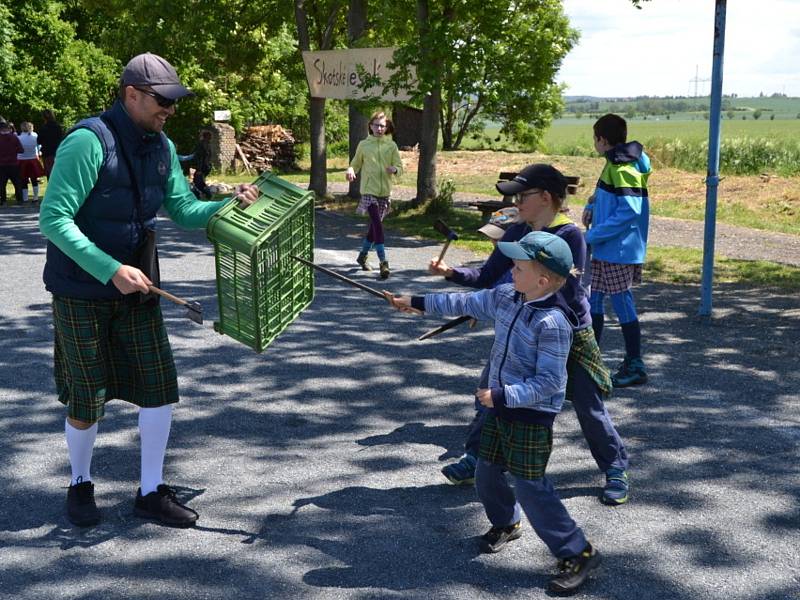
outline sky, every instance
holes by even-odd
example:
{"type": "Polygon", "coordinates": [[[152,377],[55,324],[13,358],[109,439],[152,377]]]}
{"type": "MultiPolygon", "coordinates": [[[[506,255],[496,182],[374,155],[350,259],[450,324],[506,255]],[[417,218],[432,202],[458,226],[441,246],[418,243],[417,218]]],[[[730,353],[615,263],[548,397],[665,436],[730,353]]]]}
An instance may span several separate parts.
{"type": "MultiPolygon", "coordinates": [[[[563,0],[563,7],[573,26],[582,33],[578,44],[563,61],[557,81],[567,84],[566,95],[586,95],[604,97],[695,95],[695,84],[699,95],[709,95],[710,81],[693,82],[694,78],[711,80],[715,0],[650,0],[639,11],[626,0],[563,0]]],[[[800,0],[727,0],[723,86],[723,93],[744,96],[779,93],[800,97],[800,0]]]]}

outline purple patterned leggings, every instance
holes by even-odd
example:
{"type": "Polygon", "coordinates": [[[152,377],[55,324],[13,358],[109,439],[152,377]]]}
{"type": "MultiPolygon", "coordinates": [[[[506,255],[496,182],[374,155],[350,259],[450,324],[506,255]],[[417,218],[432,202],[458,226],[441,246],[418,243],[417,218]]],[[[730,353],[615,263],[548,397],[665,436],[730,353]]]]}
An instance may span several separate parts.
{"type": "Polygon", "coordinates": [[[366,237],[368,241],[374,244],[384,244],[384,234],[379,208],[377,203],[371,203],[367,209],[370,220],[368,231],[366,237]]]}

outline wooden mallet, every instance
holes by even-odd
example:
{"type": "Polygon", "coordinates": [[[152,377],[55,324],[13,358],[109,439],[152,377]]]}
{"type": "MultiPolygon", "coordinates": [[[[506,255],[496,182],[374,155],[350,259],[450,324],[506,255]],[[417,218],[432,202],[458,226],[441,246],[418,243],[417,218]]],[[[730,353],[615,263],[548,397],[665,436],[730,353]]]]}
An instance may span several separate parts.
{"type": "Polygon", "coordinates": [[[437,219],[434,225],[434,229],[446,237],[446,241],[435,264],[438,264],[442,261],[446,253],[451,242],[458,239],[458,235],[445,223],[441,219],[437,219]]]}

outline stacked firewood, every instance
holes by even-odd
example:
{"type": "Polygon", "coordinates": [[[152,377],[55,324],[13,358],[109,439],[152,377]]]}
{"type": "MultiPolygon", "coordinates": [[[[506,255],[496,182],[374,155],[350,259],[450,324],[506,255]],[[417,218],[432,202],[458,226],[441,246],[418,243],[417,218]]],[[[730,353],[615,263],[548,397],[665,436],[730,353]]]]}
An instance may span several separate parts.
{"type": "Polygon", "coordinates": [[[260,172],[276,168],[282,170],[290,170],[297,169],[295,147],[295,140],[292,135],[291,131],[285,129],[279,125],[263,125],[246,128],[238,144],[251,167],[260,172]]]}

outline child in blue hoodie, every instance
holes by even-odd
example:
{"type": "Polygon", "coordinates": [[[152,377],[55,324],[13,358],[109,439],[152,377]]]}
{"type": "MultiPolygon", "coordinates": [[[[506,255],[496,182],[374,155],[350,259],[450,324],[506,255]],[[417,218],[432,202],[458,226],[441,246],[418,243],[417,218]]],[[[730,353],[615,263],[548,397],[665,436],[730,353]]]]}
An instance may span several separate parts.
{"type": "Polygon", "coordinates": [[[600,556],[568,513],[545,473],[552,447],[552,425],[564,402],[567,380],[567,360],[577,317],[558,291],[573,271],[572,252],[568,244],[558,236],[544,232],[530,232],[517,242],[498,242],[497,249],[514,261],[512,272],[513,283],[471,293],[429,294],[423,296],[393,296],[386,291],[386,299],[400,311],[419,314],[423,312],[445,315],[469,315],[480,320],[495,320],[495,337],[489,360],[488,386],[477,390],[476,397],[489,410],[482,428],[479,457],[476,470],[476,489],[492,526],[480,539],[481,551],[491,553],[498,552],[509,542],[521,537],[521,512],[525,513],[534,530],[558,560],[558,574],[549,581],[548,589],[555,594],[572,593],[583,584],[591,571],[600,565],[600,556]],[[515,479],[513,489],[507,482],[506,471],[515,479]]]}
{"type": "Polygon", "coordinates": [[[639,141],[627,142],[627,125],[623,118],[614,114],[606,114],[594,123],[594,141],[596,150],[607,159],[597,184],[593,199],[585,208],[583,223],[590,227],[585,236],[592,249],[591,308],[592,324],[598,343],[601,337],[604,321],[604,299],[608,294],[621,326],[625,344],[625,357],[616,374],[612,376],[613,387],[625,387],[643,384],[648,380],[641,354],[641,331],[631,289],[634,284],[640,284],[648,237],[649,209],[647,181],[651,172],[650,161],[639,141]]]}

